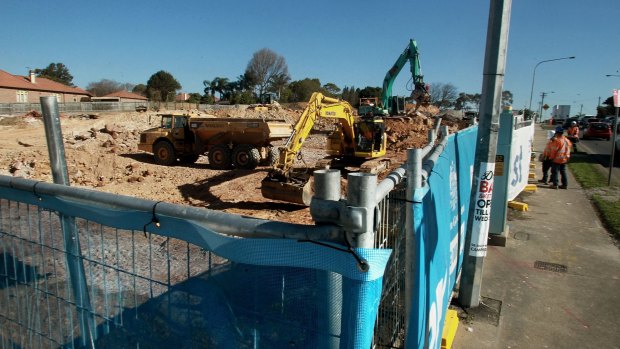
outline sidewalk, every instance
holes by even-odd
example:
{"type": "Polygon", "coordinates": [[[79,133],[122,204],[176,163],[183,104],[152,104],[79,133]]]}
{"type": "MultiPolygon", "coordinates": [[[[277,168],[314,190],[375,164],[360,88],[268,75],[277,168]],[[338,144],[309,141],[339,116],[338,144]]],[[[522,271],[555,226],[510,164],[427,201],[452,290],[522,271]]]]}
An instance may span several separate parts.
{"type": "MultiPolygon", "coordinates": [[[[468,315],[466,319],[461,319],[452,349],[489,348],[620,348],[620,249],[602,225],[592,205],[569,171],[569,190],[554,190],[541,185],[536,193],[522,193],[519,199],[529,205],[529,212],[510,211],[508,221],[510,230],[506,247],[490,246],[484,265],[481,294],[482,302],[478,308],[459,311],[460,315],[468,315]]],[[[542,152],[546,141],[545,136],[546,132],[537,127],[534,145],[535,152],[542,152]]],[[[537,179],[541,178],[541,164],[537,163],[536,173],[537,179]]]]}

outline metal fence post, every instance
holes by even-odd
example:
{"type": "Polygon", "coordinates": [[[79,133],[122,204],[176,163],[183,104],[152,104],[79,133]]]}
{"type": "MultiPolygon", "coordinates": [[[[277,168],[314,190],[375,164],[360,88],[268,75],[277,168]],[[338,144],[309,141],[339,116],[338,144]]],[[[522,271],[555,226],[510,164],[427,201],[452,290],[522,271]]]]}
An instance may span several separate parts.
{"type": "MultiPolygon", "coordinates": [[[[324,304],[320,305],[318,310],[320,319],[325,319],[323,324],[324,328],[319,329],[321,333],[329,333],[330,335],[321,336],[318,347],[323,348],[338,348],[336,339],[341,334],[342,308],[343,297],[342,290],[342,275],[330,272],[325,272],[325,277],[318,279],[319,287],[325,291],[325,300],[324,304]]],[[[314,179],[315,192],[313,198],[332,201],[338,201],[341,195],[340,180],[341,176],[339,170],[330,169],[326,170],[318,170],[313,173],[314,179]]]]}
{"type": "Polygon", "coordinates": [[[363,233],[354,235],[352,243],[353,247],[371,248],[374,246],[375,218],[374,212],[376,205],[375,195],[377,184],[377,175],[366,173],[351,173],[348,175],[347,192],[347,204],[351,207],[360,208],[366,212],[363,223],[366,229],[363,233]]]}
{"type": "MultiPolygon", "coordinates": [[[[413,210],[413,202],[407,202],[405,236],[405,327],[405,331],[409,330],[410,321],[412,308],[415,283],[415,238],[413,210]]],[[[422,187],[422,172],[423,154],[421,149],[409,149],[407,155],[407,183],[406,196],[407,200],[413,201],[415,190],[422,187]]],[[[406,332],[404,337],[407,338],[406,332]]]]}
{"type": "MultiPolygon", "coordinates": [[[[72,290],[75,300],[83,345],[92,344],[96,338],[96,327],[92,312],[84,268],[82,260],[79,238],[76,230],[74,217],[68,216],[61,213],[60,220],[63,237],[68,272],[72,290]]],[[[53,97],[40,97],[43,118],[51,167],[54,183],[66,185],[70,184],[66,163],[57,99],[53,97]]]]}

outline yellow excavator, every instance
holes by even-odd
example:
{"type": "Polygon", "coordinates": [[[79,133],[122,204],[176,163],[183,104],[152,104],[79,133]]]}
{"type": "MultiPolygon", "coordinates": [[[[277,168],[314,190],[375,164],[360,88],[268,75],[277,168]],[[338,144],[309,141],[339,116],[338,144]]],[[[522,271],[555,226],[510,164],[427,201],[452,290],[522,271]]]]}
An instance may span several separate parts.
{"type": "MultiPolygon", "coordinates": [[[[359,167],[361,171],[375,173],[389,166],[389,159],[382,158],[386,153],[386,143],[385,126],[383,118],[371,115],[355,117],[353,108],[348,102],[325,96],[315,91],[311,97],[306,108],[295,126],[292,134],[284,146],[279,148],[279,159],[262,183],[261,190],[263,196],[271,199],[309,205],[312,197],[312,192],[309,182],[312,170],[307,168],[294,168],[295,159],[301,158],[300,151],[311,130],[317,119],[322,118],[336,119],[339,123],[339,127],[328,136],[326,148],[330,167],[336,166],[359,167]]],[[[323,166],[328,162],[322,161],[323,166]]]]}

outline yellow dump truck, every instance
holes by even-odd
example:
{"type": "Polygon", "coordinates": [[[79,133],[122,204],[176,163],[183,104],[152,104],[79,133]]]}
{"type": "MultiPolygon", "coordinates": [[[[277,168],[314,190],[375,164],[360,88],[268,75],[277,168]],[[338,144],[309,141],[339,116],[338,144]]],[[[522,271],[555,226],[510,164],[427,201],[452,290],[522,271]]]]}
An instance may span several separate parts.
{"type": "Polygon", "coordinates": [[[272,142],[290,137],[292,130],[292,126],[284,120],[271,120],[243,118],[219,118],[212,116],[191,116],[184,114],[158,114],[161,118],[160,126],[141,132],[138,149],[147,152],[153,153],[156,163],[163,165],[173,165],[179,160],[184,163],[194,163],[202,155],[206,153],[213,168],[220,169],[227,169],[232,167],[244,169],[255,169],[259,164],[272,165],[279,159],[278,149],[272,146],[272,142]]]}

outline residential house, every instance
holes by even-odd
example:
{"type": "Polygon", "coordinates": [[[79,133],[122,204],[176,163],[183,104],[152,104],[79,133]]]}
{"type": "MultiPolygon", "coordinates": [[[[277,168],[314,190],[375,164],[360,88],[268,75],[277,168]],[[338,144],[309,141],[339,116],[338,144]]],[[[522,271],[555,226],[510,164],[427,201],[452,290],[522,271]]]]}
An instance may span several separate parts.
{"type": "Polygon", "coordinates": [[[191,96],[187,93],[181,92],[175,96],[175,101],[178,102],[183,102],[187,101],[190,97],[191,96]]]}
{"type": "Polygon", "coordinates": [[[146,103],[148,101],[147,97],[134,93],[123,90],[117,91],[106,95],[101,97],[93,97],[90,99],[94,102],[142,102],[146,103]]]}
{"type": "Polygon", "coordinates": [[[59,103],[64,103],[88,101],[92,95],[91,93],[82,89],[65,85],[42,77],[36,77],[32,70],[28,76],[13,75],[0,69],[0,103],[39,103],[41,96],[56,96],[59,103]]]}

